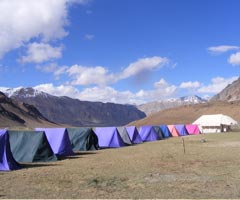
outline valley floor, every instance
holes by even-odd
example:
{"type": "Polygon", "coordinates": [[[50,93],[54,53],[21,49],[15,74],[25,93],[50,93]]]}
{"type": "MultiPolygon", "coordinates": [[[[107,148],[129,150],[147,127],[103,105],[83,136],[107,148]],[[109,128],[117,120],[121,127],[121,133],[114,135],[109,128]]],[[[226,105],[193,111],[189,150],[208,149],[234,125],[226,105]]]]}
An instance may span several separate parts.
{"type": "Polygon", "coordinates": [[[193,199],[206,198],[240,198],[240,132],[224,133],[182,137],[163,140],[154,142],[150,142],[118,149],[108,149],[91,152],[79,152],[74,156],[60,161],[49,163],[45,163],[23,164],[24,168],[20,170],[8,172],[0,172],[1,187],[0,188],[0,198],[63,198],[179,198],[189,198],[193,199]],[[183,138],[185,143],[185,155],[183,147],[183,138]]]}

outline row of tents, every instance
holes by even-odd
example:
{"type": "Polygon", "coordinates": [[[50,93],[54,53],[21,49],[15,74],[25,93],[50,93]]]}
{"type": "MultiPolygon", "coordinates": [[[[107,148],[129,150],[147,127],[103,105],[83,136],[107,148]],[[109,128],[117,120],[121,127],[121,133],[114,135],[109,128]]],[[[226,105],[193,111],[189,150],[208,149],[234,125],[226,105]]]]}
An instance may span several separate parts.
{"type": "Polygon", "coordinates": [[[197,125],[162,125],[160,126],[143,126],[138,129],[134,126],[124,127],[108,127],[86,128],[81,127],[75,128],[37,128],[33,131],[24,131],[0,130],[0,171],[13,170],[21,168],[19,163],[44,162],[55,161],[66,156],[73,156],[75,151],[83,151],[96,150],[104,148],[116,148],[143,143],[144,142],[159,140],[168,138],[196,134],[201,134],[197,125]]]}

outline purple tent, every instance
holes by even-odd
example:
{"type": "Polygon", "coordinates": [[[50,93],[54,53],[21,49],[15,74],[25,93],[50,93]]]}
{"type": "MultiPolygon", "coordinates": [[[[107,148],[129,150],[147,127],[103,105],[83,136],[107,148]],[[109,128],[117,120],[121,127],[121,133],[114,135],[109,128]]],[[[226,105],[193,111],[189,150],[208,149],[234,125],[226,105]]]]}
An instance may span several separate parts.
{"type": "Polygon", "coordinates": [[[183,136],[188,135],[188,133],[185,127],[185,125],[179,124],[177,125],[175,125],[175,127],[177,130],[179,134],[179,136],[183,136]]]}
{"type": "Polygon", "coordinates": [[[125,145],[116,127],[96,127],[94,131],[98,137],[99,143],[100,148],[116,148],[125,146],[125,145]]]}
{"type": "Polygon", "coordinates": [[[19,165],[15,160],[12,155],[10,148],[9,136],[7,130],[0,130],[0,171],[6,171],[20,169],[20,167],[19,165]]]}
{"type": "Polygon", "coordinates": [[[143,142],[150,141],[160,140],[160,138],[159,134],[155,131],[154,127],[150,126],[141,126],[139,132],[140,137],[141,137],[143,142]]]}
{"type": "Polygon", "coordinates": [[[143,142],[140,136],[136,127],[134,126],[129,126],[124,128],[126,129],[126,130],[132,143],[134,144],[138,144],[143,142]]]}
{"type": "Polygon", "coordinates": [[[34,130],[39,131],[45,131],[46,136],[49,143],[54,153],[55,154],[61,156],[67,156],[74,155],[74,153],[72,150],[71,143],[69,138],[68,133],[66,128],[37,128],[34,130]]]}

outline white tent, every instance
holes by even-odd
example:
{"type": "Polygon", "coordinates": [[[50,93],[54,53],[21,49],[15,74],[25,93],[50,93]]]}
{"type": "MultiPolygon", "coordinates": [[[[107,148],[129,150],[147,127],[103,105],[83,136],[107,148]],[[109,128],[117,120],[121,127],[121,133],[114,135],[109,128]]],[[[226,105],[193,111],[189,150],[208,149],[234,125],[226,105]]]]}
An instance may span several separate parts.
{"type": "Polygon", "coordinates": [[[211,133],[222,132],[226,132],[230,129],[232,125],[236,125],[237,123],[237,121],[226,115],[220,114],[216,114],[212,115],[203,115],[195,121],[192,123],[198,125],[201,132],[204,133],[211,133]]]}

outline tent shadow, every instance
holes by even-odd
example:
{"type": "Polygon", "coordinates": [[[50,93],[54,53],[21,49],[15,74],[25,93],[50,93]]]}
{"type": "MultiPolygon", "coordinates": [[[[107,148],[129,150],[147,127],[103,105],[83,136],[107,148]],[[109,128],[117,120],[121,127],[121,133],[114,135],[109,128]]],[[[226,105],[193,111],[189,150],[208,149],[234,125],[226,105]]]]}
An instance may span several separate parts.
{"type": "Polygon", "coordinates": [[[23,168],[32,168],[41,167],[45,167],[58,166],[59,164],[48,163],[44,164],[46,163],[40,163],[34,162],[36,163],[20,163],[20,167],[23,168]]]}
{"type": "Polygon", "coordinates": [[[77,151],[73,153],[76,155],[91,155],[96,154],[99,152],[93,151],[77,151]]]}

